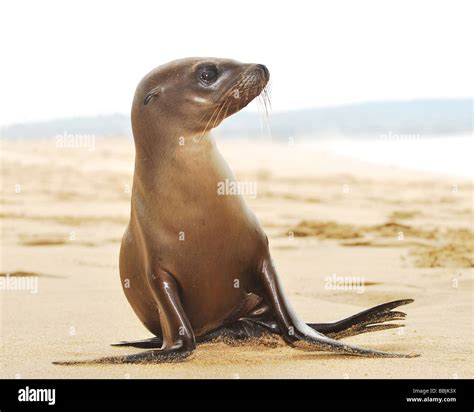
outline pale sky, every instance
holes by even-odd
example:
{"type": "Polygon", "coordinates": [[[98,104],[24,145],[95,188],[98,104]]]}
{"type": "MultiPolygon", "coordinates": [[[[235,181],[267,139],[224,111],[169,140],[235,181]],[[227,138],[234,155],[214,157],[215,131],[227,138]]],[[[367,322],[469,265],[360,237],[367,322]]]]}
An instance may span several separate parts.
{"type": "Polygon", "coordinates": [[[2,57],[0,67],[0,124],[85,115],[104,114],[116,112],[128,113],[136,84],[144,74],[158,65],[177,58],[193,56],[229,57],[246,62],[263,63],[270,69],[272,82],[272,105],[274,111],[376,100],[436,97],[465,97],[473,94],[472,75],[474,71],[472,47],[474,2],[470,1],[336,1],[216,0],[180,1],[33,1],[11,0],[2,2],[0,32],[2,57]]]}

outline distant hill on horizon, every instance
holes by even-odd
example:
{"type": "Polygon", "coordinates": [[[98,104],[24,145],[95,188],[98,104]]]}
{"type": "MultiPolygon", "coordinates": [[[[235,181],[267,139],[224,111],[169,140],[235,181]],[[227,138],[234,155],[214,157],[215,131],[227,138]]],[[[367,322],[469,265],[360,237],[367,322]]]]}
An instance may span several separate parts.
{"type": "MultiPolygon", "coordinates": [[[[245,111],[238,113],[225,121],[213,132],[220,137],[256,137],[268,135],[267,126],[271,129],[271,137],[283,139],[299,136],[319,138],[330,135],[343,135],[360,136],[394,134],[440,135],[472,132],[473,98],[460,98],[458,99],[431,99],[358,103],[339,106],[270,113],[268,121],[268,126],[263,114],[245,111]]],[[[0,138],[35,138],[52,137],[63,134],[81,134],[101,136],[131,136],[130,116],[116,113],[111,115],[86,116],[56,119],[48,121],[7,125],[0,128],[0,138]]]]}

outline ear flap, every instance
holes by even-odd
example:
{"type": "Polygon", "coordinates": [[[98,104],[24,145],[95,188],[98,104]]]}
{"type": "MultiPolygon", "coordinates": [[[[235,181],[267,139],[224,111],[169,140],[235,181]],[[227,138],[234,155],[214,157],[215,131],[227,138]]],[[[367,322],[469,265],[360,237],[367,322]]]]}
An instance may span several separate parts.
{"type": "Polygon", "coordinates": [[[159,95],[161,92],[161,88],[162,87],[158,86],[154,88],[153,88],[146,96],[143,103],[145,105],[147,105],[152,98],[155,97],[159,96],[159,95]]]}

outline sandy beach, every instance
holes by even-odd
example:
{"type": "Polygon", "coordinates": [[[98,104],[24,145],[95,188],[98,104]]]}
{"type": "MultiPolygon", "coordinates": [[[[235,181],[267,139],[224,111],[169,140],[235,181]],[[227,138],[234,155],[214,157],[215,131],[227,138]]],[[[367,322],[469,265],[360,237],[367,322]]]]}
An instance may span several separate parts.
{"type": "Polygon", "coordinates": [[[371,359],[292,349],[276,338],[235,347],[219,342],[199,346],[194,355],[183,363],[146,365],[93,365],[57,366],[52,361],[91,359],[140,351],[132,348],[115,348],[108,345],[123,340],[135,340],[150,336],[131,309],[122,291],[118,271],[118,256],[121,237],[128,221],[134,157],[134,144],[126,138],[97,138],[93,147],[57,147],[56,139],[23,142],[2,141],[2,155],[0,305],[0,378],[439,378],[473,378],[473,248],[474,244],[472,186],[470,180],[366,163],[296,142],[292,145],[262,141],[222,141],[217,144],[240,181],[257,182],[257,196],[248,196],[247,201],[260,220],[269,237],[271,250],[286,291],[296,311],[308,322],[323,322],[337,320],[380,303],[403,298],[414,298],[415,302],[400,309],[408,313],[404,328],[365,334],[347,339],[351,343],[380,350],[421,354],[417,359],[371,359]],[[357,284],[348,285],[345,280],[357,280],[357,284]]]}

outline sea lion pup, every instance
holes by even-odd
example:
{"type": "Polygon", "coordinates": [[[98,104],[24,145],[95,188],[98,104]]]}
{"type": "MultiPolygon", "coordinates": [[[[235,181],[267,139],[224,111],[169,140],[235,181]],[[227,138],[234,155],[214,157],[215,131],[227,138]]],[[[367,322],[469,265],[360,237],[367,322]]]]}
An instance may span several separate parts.
{"type": "Polygon", "coordinates": [[[321,350],[353,355],[385,357],[404,357],[408,356],[352,346],[336,340],[343,337],[402,326],[382,323],[405,318],[405,314],[391,309],[412,302],[410,298],[380,305],[335,323],[323,324],[306,324],[294,312],[287,301],[270,255],[268,239],[257,219],[240,195],[219,196],[217,189],[220,182],[236,180],[208,132],[225,118],[239,111],[264,91],[270,76],[267,68],[259,64],[245,64],[232,60],[213,58],[188,58],[171,62],[154,69],[141,80],[135,94],[131,115],[136,151],[130,222],[123,237],[120,255],[120,274],[125,295],[140,320],[155,337],[141,341],[120,343],[115,345],[153,349],[128,356],[104,358],[105,362],[163,362],[180,360],[190,355],[198,343],[222,337],[228,340],[237,340],[278,333],[289,345],[321,350]]]}

